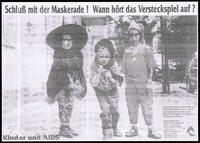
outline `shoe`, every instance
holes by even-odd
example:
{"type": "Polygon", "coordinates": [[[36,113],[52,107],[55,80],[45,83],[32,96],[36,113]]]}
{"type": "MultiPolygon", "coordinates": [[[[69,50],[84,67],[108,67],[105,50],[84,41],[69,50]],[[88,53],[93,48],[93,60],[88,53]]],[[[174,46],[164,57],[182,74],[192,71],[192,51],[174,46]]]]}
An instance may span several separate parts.
{"type": "Polygon", "coordinates": [[[161,139],[161,135],[157,133],[154,131],[150,130],[149,132],[148,130],[148,137],[150,138],[157,139],[161,139]]]}
{"type": "Polygon", "coordinates": [[[50,105],[54,103],[56,100],[56,98],[52,98],[48,96],[45,97],[45,102],[46,102],[50,105]]]}
{"type": "Polygon", "coordinates": [[[65,128],[61,127],[59,132],[59,136],[63,136],[67,138],[73,138],[73,135],[69,129],[70,128],[65,128]]]}
{"type": "Polygon", "coordinates": [[[122,137],[122,133],[117,129],[113,129],[113,136],[120,137],[122,137]]]}
{"type": "Polygon", "coordinates": [[[75,130],[70,127],[69,128],[69,129],[72,135],[74,136],[78,136],[78,134],[75,130]]]}
{"type": "Polygon", "coordinates": [[[110,140],[111,139],[111,135],[107,134],[105,136],[104,134],[103,140],[110,140]]]}
{"type": "Polygon", "coordinates": [[[133,126],[132,129],[131,129],[127,132],[125,134],[126,137],[131,137],[138,136],[138,131],[137,127],[133,126]]]}

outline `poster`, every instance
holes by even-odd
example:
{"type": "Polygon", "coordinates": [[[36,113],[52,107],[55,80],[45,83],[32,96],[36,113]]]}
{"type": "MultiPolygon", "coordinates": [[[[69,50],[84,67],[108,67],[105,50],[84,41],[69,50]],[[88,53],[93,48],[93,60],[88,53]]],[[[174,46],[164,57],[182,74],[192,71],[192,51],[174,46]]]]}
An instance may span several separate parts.
{"type": "MultiPolygon", "coordinates": [[[[118,65],[120,73],[121,70],[124,52],[128,47],[129,42],[128,32],[131,21],[141,23],[144,27],[144,37],[145,43],[151,50],[157,66],[153,70],[151,90],[152,90],[152,98],[153,128],[157,133],[161,135],[160,139],[148,138],[148,127],[145,122],[142,112],[144,109],[139,103],[138,110],[138,120],[137,125],[138,131],[138,135],[133,137],[127,137],[126,134],[131,128],[130,117],[128,111],[126,89],[127,76],[122,74],[124,79],[121,86],[117,86],[119,95],[118,99],[119,115],[118,128],[122,134],[121,137],[111,136],[110,141],[150,141],[154,140],[163,141],[198,141],[198,135],[198,53],[197,42],[198,34],[198,2],[187,2],[92,2],[88,3],[84,2],[42,2],[38,3],[28,2],[3,2],[2,5],[2,110],[2,141],[99,141],[103,140],[104,136],[102,132],[101,108],[90,80],[91,76],[91,66],[95,58],[95,46],[101,39],[107,39],[112,42],[115,52],[114,59],[118,65]],[[78,135],[71,138],[59,135],[60,126],[59,109],[57,101],[51,104],[47,103],[47,81],[54,59],[54,49],[49,46],[46,42],[47,35],[53,30],[63,25],[72,24],[81,26],[86,31],[88,36],[86,44],[82,47],[81,52],[83,56],[83,64],[82,68],[85,76],[87,88],[87,92],[85,96],[82,100],[74,99],[74,104],[72,114],[70,120],[70,126],[77,131],[78,135]]],[[[130,109],[137,110],[133,107],[130,109]]]]}

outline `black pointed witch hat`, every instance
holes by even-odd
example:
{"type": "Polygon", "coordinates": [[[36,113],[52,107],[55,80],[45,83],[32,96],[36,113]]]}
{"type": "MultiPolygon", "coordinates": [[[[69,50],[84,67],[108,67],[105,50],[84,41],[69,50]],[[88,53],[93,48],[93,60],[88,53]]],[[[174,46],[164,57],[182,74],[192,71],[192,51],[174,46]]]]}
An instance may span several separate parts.
{"type": "Polygon", "coordinates": [[[47,35],[46,40],[47,45],[54,49],[62,49],[61,42],[62,44],[62,36],[65,35],[70,35],[73,41],[72,48],[75,48],[81,50],[86,44],[88,39],[88,35],[86,31],[82,26],[75,24],[66,24],[68,25],[63,25],[53,30],[47,35]]]}

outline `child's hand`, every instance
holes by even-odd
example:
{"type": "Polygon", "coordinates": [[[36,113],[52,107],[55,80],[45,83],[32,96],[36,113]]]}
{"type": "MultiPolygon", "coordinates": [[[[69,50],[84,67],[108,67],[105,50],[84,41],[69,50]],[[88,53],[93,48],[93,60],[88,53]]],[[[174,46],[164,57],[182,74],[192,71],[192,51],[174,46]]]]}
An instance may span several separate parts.
{"type": "Polygon", "coordinates": [[[118,83],[115,79],[113,79],[110,71],[107,71],[104,75],[106,78],[110,80],[113,84],[117,86],[117,82],[118,83]]]}
{"type": "Polygon", "coordinates": [[[108,78],[112,78],[111,72],[107,71],[105,74],[105,77],[108,78]]]}
{"type": "Polygon", "coordinates": [[[75,90],[77,88],[76,84],[72,83],[68,85],[69,90],[75,90]]]}
{"type": "Polygon", "coordinates": [[[116,86],[120,85],[118,84],[120,83],[116,80],[112,78],[108,79],[116,86]]]}
{"type": "Polygon", "coordinates": [[[116,80],[114,81],[117,81],[113,84],[116,86],[120,86],[120,83],[116,80]]]}
{"type": "Polygon", "coordinates": [[[104,70],[103,66],[100,65],[98,69],[98,70],[100,73],[101,74],[105,72],[105,68],[104,70]]]}

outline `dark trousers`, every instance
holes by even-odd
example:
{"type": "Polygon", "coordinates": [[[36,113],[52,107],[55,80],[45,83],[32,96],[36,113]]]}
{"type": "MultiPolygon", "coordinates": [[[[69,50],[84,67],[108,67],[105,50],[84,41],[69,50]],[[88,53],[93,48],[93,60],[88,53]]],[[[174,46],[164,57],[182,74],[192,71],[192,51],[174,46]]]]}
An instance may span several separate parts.
{"type": "Polygon", "coordinates": [[[102,91],[96,88],[95,89],[96,96],[100,106],[102,113],[101,111],[100,116],[102,123],[102,129],[103,135],[107,134],[111,134],[113,133],[113,129],[116,129],[117,127],[118,122],[120,115],[118,106],[119,98],[118,89],[116,88],[113,89],[108,91],[102,91]]]}

